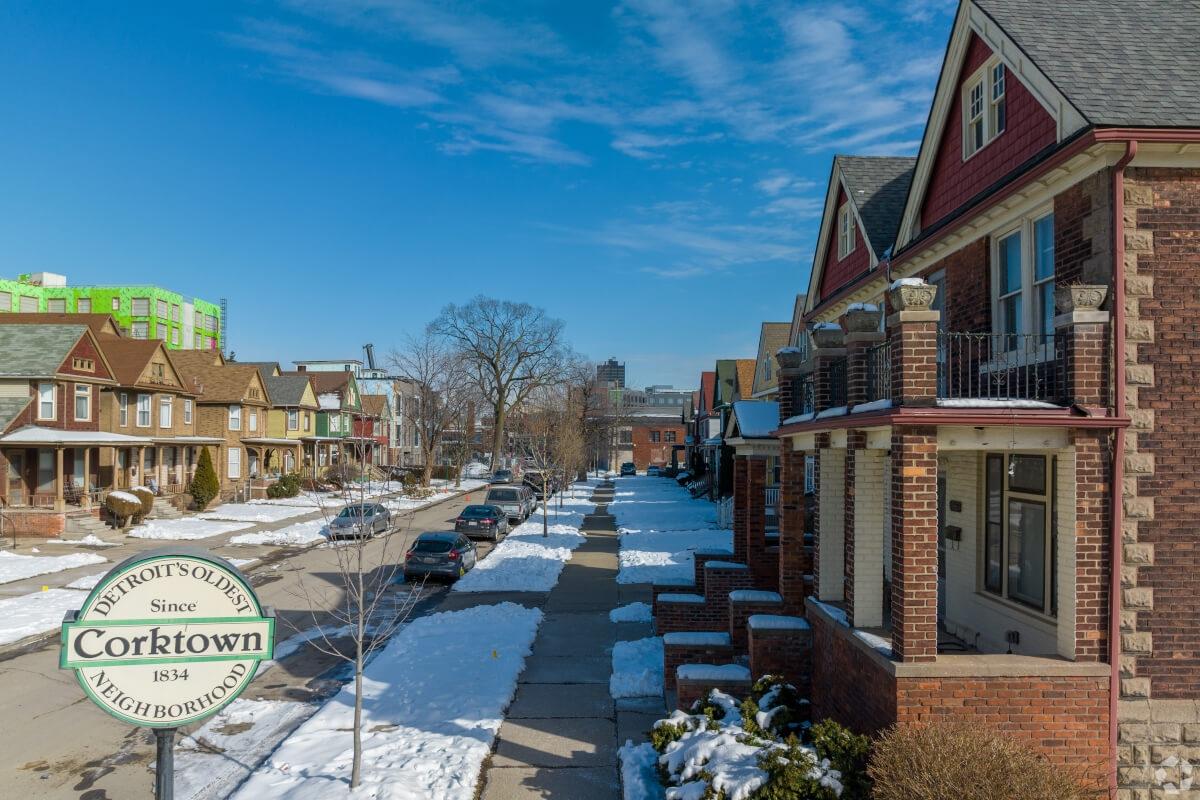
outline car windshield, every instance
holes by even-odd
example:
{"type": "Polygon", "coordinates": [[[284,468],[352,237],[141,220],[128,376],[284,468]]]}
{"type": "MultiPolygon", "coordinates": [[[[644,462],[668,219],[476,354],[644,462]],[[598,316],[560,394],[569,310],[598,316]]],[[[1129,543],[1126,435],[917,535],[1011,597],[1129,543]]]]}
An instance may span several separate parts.
{"type": "Polygon", "coordinates": [[[442,539],[419,539],[414,546],[414,551],[424,553],[446,553],[451,549],[452,543],[450,540],[442,539]]]}
{"type": "Polygon", "coordinates": [[[508,470],[499,470],[494,473],[494,476],[498,478],[507,478],[512,476],[512,472],[508,470]]]}
{"type": "Polygon", "coordinates": [[[339,518],[356,518],[362,516],[363,514],[370,515],[372,511],[371,507],[355,506],[348,506],[339,513],[339,518]]]}
{"type": "Polygon", "coordinates": [[[520,498],[520,494],[518,490],[514,489],[504,489],[502,490],[494,490],[488,493],[487,499],[489,503],[496,502],[518,502],[520,498]]]}
{"type": "Polygon", "coordinates": [[[473,505],[465,508],[461,516],[468,518],[483,518],[493,516],[496,511],[491,506],[481,505],[473,505]]]}

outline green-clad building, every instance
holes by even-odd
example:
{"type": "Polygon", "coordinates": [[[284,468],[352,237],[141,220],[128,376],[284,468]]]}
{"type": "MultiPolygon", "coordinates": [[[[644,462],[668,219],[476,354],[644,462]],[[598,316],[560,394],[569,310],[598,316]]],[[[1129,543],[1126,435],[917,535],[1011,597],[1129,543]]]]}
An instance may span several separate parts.
{"type": "Polygon", "coordinates": [[[218,304],[197,298],[188,298],[178,293],[152,285],[69,286],[65,276],[42,272],[17,276],[15,280],[0,278],[0,312],[104,313],[113,316],[119,326],[133,338],[162,340],[169,349],[222,349],[221,310],[218,304]]]}

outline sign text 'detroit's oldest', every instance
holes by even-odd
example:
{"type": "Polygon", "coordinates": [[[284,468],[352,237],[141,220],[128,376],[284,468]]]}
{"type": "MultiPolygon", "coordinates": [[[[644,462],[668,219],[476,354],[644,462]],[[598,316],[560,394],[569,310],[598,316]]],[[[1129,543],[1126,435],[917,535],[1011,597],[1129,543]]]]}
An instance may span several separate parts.
{"type": "Polygon", "coordinates": [[[272,658],[274,635],[274,613],[263,608],[242,574],[222,558],[184,548],[168,548],[140,554],[116,566],[89,595],[81,609],[63,623],[60,667],[74,670],[81,687],[98,706],[123,721],[143,727],[174,728],[210,716],[237,696],[252,679],[259,661],[272,658]]]}

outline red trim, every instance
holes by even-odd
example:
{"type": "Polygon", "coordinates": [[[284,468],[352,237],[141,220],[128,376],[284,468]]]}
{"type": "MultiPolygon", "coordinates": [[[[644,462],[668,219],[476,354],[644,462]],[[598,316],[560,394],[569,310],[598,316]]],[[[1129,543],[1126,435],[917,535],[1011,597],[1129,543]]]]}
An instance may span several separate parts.
{"type": "MultiPolygon", "coordinates": [[[[1065,161],[1096,143],[1119,142],[1138,140],[1145,142],[1200,142],[1200,129],[1170,129],[1094,128],[1068,143],[1014,181],[999,189],[959,218],[952,218],[951,223],[934,232],[929,238],[919,240],[911,247],[900,252],[890,263],[893,268],[911,258],[994,205],[1059,166],[1065,161]]],[[[828,297],[822,297],[821,302],[802,317],[807,321],[845,295],[859,288],[877,275],[878,269],[861,275],[828,297]]]]}
{"type": "Polygon", "coordinates": [[[858,429],[887,425],[962,426],[1017,425],[1035,427],[1055,427],[1124,429],[1132,423],[1122,415],[1112,416],[1105,411],[1092,415],[1079,414],[1071,408],[1051,409],[969,409],[929,407],[925,408],[902,407],[883,412],[843,415],[783,426],[770,434],[777,437],[844,429],[858,429]]]}

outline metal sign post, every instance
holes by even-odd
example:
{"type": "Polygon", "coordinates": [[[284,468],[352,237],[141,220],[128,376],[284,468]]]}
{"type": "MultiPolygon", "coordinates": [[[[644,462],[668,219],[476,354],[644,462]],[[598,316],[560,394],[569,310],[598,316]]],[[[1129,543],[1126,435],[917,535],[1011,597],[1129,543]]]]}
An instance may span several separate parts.
{"type": "Polygon", "coordinates": [[[173,796],[173,744],[177,728],[211,717],[240,694],[253,679],[259,662],[273,657],[275,611],[262,607],[245,577],[231,563],[199,549],[173,547],[147,551],[119,563],[94,588],[78,611],[68,613],[62,625],[60,668],[73,670],[84,693],[104,711],[127,723],[155,730],[157,762],[155,800],[170,800],[173,796]]]}

